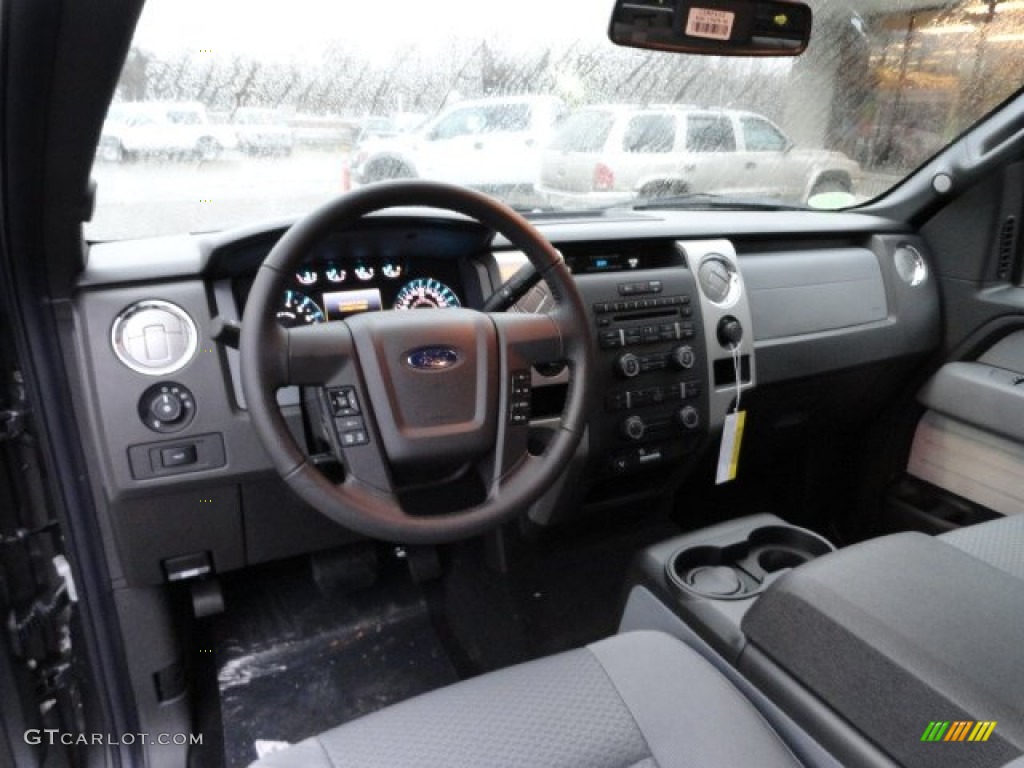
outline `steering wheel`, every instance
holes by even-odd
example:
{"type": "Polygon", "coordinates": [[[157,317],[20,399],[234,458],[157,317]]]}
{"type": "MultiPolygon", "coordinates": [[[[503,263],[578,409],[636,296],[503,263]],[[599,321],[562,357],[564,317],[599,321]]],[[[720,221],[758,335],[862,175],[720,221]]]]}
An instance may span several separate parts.
{"type": "Polygon", "coordinates": [[[424,181],[396,181],[367,186],[332,201],[295,223],[268,254],[251,288],[244,312],[240,342],[242,385],[252,423],[273,465],[298,496],[332,520],[366,536],[410,544],[433,544],[474,536],[512,518],[541,496],[567,466],[578,447],[585,425],[594,352],[584,302],[562,257],[530,223],[507,206],[481,194],[459,187],[424,181]],[[273,310],[301,261],[329,234],[350,228],[374,211],[409,206],[444,209],[468,216],[504,236],[527,256],[557,301],[548,314],[489,313],[460,308],[414,312],[364,312],[340,321],[287,329],[277,323],[273,310]],[[342,483],[331,481],[296,443],[277,405],[276,391],[286,385],[305,385],[308,400],[346,473],[342,483]],[[528,450],[531,366],[564,361],[570,367],[569,389],[559,425],[539,456],[528,450]],[[455,508],[443,506],[447,493],[434,493],[436,508],[411,510],[403,500],[411,489],[430,499],[429,482],[466,476],[475,471],[480,493],[455,508]]]}

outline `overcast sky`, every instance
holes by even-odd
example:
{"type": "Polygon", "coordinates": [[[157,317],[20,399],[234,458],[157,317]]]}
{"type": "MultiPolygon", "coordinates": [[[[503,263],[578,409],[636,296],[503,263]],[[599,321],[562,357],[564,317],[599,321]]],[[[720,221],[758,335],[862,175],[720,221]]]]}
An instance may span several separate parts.
{"type": "Polygon", "coordinates": [[[136,35],[136,43],[146,49],[163,54],[187,50],[212,50],[215,55],[258,54],[268,58],[316,57],[328,46],[339,42],[356,50],[384,55],[398,47],[415,43],[427,48],[455,37],[486,38],[524,44],[564,40],[605,40],[612,0],[416,0],[374,0],[358,2],[341,0],[147,0],[136,35]]]}

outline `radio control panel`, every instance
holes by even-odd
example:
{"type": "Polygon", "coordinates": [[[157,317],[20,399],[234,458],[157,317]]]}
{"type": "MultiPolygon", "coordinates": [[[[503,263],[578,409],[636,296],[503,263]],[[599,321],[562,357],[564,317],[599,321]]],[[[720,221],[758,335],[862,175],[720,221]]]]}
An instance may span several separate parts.
{"type": "Polygon", "coordinates": [[[598,351],[598,375],[605,399],[591,425],[591,439],[599,444],[597,455],[605,457],[605,471],[621,475],[636,473],[677,461],[696,448],[707,431],[707,357],[695,277],[684,265],[668,269],[625,271],[599,275],[591,274],[577,280],[591,308],[598,351]]]}

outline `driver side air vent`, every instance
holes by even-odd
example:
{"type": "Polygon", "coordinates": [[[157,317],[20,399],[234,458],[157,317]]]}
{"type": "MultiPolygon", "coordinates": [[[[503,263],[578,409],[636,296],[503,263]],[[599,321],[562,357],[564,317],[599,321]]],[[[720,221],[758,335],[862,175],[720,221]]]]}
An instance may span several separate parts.
{"type": "Polygon", "coordinates": [[[1016,217],[1010,215],[1005,220],[1000,230],[998,243],[997,266],[996,275],[997,279],[1006,281],[1010,279],[1013,267],[1016,236],[1016,217]]]}

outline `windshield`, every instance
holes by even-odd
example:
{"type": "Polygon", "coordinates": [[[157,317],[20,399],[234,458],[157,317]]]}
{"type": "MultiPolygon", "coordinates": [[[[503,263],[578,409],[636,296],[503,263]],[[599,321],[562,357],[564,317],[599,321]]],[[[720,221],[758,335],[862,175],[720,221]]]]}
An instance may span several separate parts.
{"type": "Polygon", "coordinates": [[[466,0],[396,0],[383,7],[325,0],[260,3],[238,0],[148,0],[99,141],[93,175],[98,184],[96,213],[85,234],[91,239],[114,239],[222,229],[260,219],[299,215],[348,189],[393,178],[428,178],[474,187],[527,211],[595,209],[648,204],[699,205],[718,199],[828,208],[849,207],[881,195],[1020,88],[1024,70],[1024,1],[968,1],[937,6],[917,0],[812,1],[815,17],[810,47],[794,59],[701,57],[619,48],[606,38],[613,0],[532,0],[484,5],[466,0]]]}

